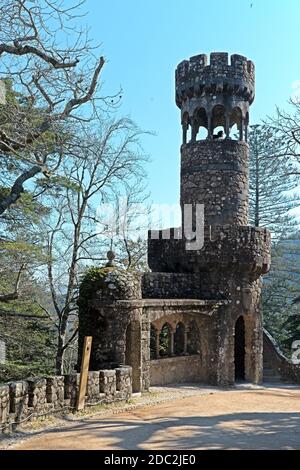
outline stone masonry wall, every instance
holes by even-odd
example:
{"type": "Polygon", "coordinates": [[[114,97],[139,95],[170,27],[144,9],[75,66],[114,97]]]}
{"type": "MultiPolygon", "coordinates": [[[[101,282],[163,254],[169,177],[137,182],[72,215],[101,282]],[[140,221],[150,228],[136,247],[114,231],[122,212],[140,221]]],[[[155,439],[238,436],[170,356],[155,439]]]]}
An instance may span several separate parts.
{"type": "Polygon", "coordinates": [[[300,364],[295,364],[290,360],[280,351],[273,338],[265,329],[263,335],[263,349],[264,359],[266,359],[271,366],[273,370],[277,372],[283,382],[300,384],[300,364]]]}
{"type": "MultiPolygon", "coordinates": [[[[47,377],[48,378],[36,378],[15,382],[0,384],[0,433],[15,430],[18,424],[36,417],[74,410],[78,395],[80,374],[71,374],[71,375],[47,377]]],[[[103,403],[130,399],[132,392],[132,368],[129,366],[124,366],[113,369],[89,372],[86,394],[86,405],[104,402],[103,403]]]]}
{"type": "Polygon", "coordinates": [[[192,356],[180,356],[157,359],[158,360],[151,360],[150,364],[151,378],[151,385],[163,385],[172,383],[189,382],[200,382],[204,381],[208,378],[202,374],[201,357],[197,354],[192,356]]]}
{"type": "Polygon", "coordinates": [[[227,224],[244,225],[248,224],[248,145],[244,142],[229,139],[221,141],[203,140],[181,146],[181,204],[204,204],[204,215],[205,225],[227,224]]]}
{"type": "Polygon", "coordinates": [[[237,272],[256,272],[258,276],[267,272],[270,268],[271,250],[271,244],[270,233],[265,229],[257,227],[245,226],[218,225],[204,227],[204,244],[202,249],[198,250],[191,250],[187,251],[185,248],[185,240],[175,238],[174,229],[170,230],[170,239],[164,239],[164,231],[149,231],[148,244],[148,262],[151,269],[156,272],[188,272],[208,271],[212,269],[231,269],[237,272]]]}

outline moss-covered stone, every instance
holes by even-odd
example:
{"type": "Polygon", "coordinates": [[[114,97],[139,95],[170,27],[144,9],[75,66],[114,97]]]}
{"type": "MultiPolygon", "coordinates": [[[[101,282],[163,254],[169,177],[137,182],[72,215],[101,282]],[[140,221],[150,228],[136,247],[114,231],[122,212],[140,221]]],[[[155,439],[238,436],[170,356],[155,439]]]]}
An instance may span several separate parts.
{"type": "Polygon", "coordinates": [[[106,301],[112,302],[119,299],[138,298],[141,296],[140,291],[140,274],[131,272],[115,267],[91,267],[86,272],[82,280],[79,291],[79,306],[86,305],[88,300],[95,298],[106,301]]]}

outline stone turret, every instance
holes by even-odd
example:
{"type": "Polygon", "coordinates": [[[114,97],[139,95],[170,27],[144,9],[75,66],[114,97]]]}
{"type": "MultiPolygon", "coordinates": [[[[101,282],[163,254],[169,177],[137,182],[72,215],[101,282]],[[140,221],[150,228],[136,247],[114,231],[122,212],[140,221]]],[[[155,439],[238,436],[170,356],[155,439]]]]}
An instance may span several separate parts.
{"type": "Polygon", "coordinates": [[[237,54],[232,55],[228,64],[228,53],[210,53],[210,64],[205,54],[195,56],[181,62],[176,69],[176,103],[181,110],[181,119],[183,131],[183,143],[187,143],[187,130],[191,126],[191,141],[195,141],[200,127],[206,128],[208,132],[208,138],[212,138],[214,129],[219,126],[223,126],[227,138],[229,137],[230,129],[236,123],[239,131],[239,140],[247,140],[247,131],[249,120],[249,107],[254,99],[254,64],[245,57],[237,54]]]}
{"type": "Polygon", "coordinates": [[[193,57],[180,63],[176,70],[176,102],[181,111],[181,120],[183,132],[183,144],[181,150],[181,205],[188,204],[204,204],[205,218],[205,223],[210,225],[225,224],[246,225],[248,221],[248,158],[247,131],[249,120],[249,108],[254,98],[254,64],[245,57],[235,54],[231,56],[231,61],[228,65],[228,53],[211,53],[209,65],[207,56],[202,54],[193,57]],[[207,130],[207,139],[197,139],[201,126],[207,130]],[[237,128],[237,139],[232,138],[230,132],[235,124],[237,128]],[[213,134],[216,127],[224,127],[218,133],[213,134]],[[188,132],[191,128],[190,139],[188,139],[188,132]]]}

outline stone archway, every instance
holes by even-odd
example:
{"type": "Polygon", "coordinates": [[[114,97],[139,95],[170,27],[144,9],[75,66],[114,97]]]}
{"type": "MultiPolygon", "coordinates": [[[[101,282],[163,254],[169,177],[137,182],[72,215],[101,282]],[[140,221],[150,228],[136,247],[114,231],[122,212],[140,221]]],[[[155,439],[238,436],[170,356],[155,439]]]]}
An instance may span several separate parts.
{"type": "Polygon", "coordinates": [[[244,320],[242,315],[237,320],[235,326],[235,332],[234,353],[235,375],[235,380],[245,380],[245,325],[244,320]]]}
{"type": "Polygon", "coordinates": [[[126,331],[126,339],[125,360],[125,364],[132,366],[132,391],[136,393],[141,391],[141,331],[141,327],[139,321],[133,321],[128,324],[126,331]]]}

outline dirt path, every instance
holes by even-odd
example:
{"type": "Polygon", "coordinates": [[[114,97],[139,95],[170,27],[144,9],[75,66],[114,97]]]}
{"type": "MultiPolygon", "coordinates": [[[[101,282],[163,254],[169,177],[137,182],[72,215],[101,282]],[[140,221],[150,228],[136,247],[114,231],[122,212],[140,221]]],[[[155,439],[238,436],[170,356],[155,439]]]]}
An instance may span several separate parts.
{"type": "MultiPolygon", "coordinates": [[[[122,449],[241,449],[300,449],[300,388],[286,388],[282,387],[230,390],[204,390],[199,387],[185,397],[174,394],[174,399],[154,405],[143,406],[116,414],[109,413],[104,416],[95,416],[67,422],[59,429],[39,431],[29,438],[12,446],[13,449],[105,449],[109,450],[122,449]]],[[[165,388],[161,393],[167,393],[165,388]]]]}

